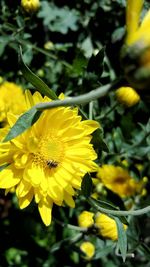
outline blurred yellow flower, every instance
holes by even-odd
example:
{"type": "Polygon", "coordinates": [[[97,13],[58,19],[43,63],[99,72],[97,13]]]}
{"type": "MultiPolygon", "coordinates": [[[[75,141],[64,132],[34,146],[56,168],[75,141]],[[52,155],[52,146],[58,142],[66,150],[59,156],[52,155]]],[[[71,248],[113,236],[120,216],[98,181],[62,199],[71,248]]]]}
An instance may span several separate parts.
{"type": "Polygon", "coordinates": [[[83,211],[78,217],[78,225],[81,227],[90,227],[94,224],[94,220],[93,219],[94,213],[86,211],[83,211]]]}
{"type": "Polygon", "coordinates": [[[28,13],[32,13],[37,11],[39,9],[40,5],[40,1],[38,0],[21,0],[21,5],[24,10],[28,13]]]}
{"type": "Polygon", "coordinates": [[[95,246],[90,242],[86,241],[82,243],[80,247],[81,251],[85,253],[85,257],[83,257],[87,260],[91,260],[95,253],[95,246]]]}
{"type": "Polygon", "coordinates": [[[149,90],[150,86],[150,30],[149,32],[150,26],[150,10],[148,10],[143,19],[140,23],[140,18],[141,12],[143,5],[144,0],[127,0],[126,19],[126,24],[127,32],[125,44],[122,49],[121,53],[121,57],[122,63],[125,73],[127,79],[133,88],[138,89],[145,89],[149,90]]]}
{"type": "MultiPolygon", "coordinates": [[[[97,164],[93,161],[98,157],[90,143],[92,137],[91,134],[100,126],[97,122],[90,120],[86,120],[82,121],[77,108],[64,107],[60,107],[44,111],[36,123],[19,136],[11,140],[11,142],[0,143],[0,151],[2,152],[0,158],[0,164],[10,164],[0,172],[0,187],[8,190],[15,186],[16,194],[19,200],[19,205],[21,209],[28,207],[34,196],[42,219],[46,226],[51,223],[51,212],[53,204],[61,206],[64,202],[71,207],[75,206],[73,198],[75,191],[73,188],[80,189],[82,178],[87,172],[95,172],[97,169],[97,164]]],[[[36,91],[32,96],[29,91],[25,91],[26,95],[27,105],[29,108],[36,104],[41,102],[50,101],[48,97],[43,97],[36,91]]],[[[9,114],[8,119],[10,126],[13,126],[17,118],[14,114],[9,114]]]]}
{"type": "Polygon", "coordinates": [[[103,166],[99,168],[97,174],[97,176],[104,185],[109,189],[120,196],[121,197],[128,197],[133,195],[137,193],[140,193],[143,188],[144,183],[143,180],[139,181],[137,181],[130,176],[127,170],[119,166],[109,165],[101,165],[103,166]]]}
{"type": "MultiPolygon", "coordinates": [[[[115,220],[114,220],[108,216],[104,214],[102,214],[98,212],[96,215],[95,220],[95,225],[98,229],[99,230],[99,234],[105,238],[111,239],[115,241],[116,240],[118,239],[117,225],[116,224],[115,220]]],[[[127,227],[127,226],[123,224],[125,230],[127,227]]]]}
{"type": "Polygon", "coordinates": [[[44,47],[46,50],[50,50],[54,49],[54,43],[50,41],[46,42],[44,45],[44,47]]]}
{"type": "Polygon", "coordinates": [[[140,97],[139,95],[133,88],[129,87],[120,87],[120,88],[116,90],[116,97],[118,101],[119,102],[123,104],[128,107],[131,107],[138,103],[140,101],[140,97]]]}
{"type": "Polygon", "coordinates": [[[25,111],[26,107],[25,101],[25,97],[22,88],[14,83],[5,81],[5,82],[0,85],[0,122],[2,122],[6,123],[7,121],[7,113],[10,112],[16,115],[20,115],[21,113],[25,111]]]}

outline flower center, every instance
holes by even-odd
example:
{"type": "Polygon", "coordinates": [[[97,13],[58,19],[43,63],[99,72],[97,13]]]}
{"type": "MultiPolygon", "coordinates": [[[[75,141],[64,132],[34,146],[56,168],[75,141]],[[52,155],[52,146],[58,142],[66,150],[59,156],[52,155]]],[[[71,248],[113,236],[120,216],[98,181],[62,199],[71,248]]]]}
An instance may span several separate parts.
{"type": "Polygon", "coordinates": [[[64,148],[63,144],[55,137],[47,136],[44,138],[42,138],[42,139],[38,145],[38,148],[36,153],[34,153],[34,163],[38,164],[39,165],[45,169],[46,168],[53,169],[51,168],[56,168],[62,161],[64,154],[64,148]]]}

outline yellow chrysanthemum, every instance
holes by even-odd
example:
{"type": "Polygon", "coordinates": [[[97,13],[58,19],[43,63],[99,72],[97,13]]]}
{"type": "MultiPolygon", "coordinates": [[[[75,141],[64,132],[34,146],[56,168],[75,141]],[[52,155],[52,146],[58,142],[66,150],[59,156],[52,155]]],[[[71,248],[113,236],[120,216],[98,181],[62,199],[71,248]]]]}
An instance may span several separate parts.
{"type": "Polygon", "coordinates": [[[85,253],[85,257],[83,257],[87,260],[91,260],[95,253],[95,246],[90,242],[86,241],[82,243],[80,247],[81,251],[83,251],[85,253]]]}
{"type": "Polygon", "coordinates": [[[10,82],[4,82],[4,83],[0,85],[0,122],[2,122],[6,123],[7,119],[7,113],[10,112],[16,115],[20,115],[21,113],[25,111],[26,107],[25,101],[25,97],[22,88],[14,83],[10,82]]]}
{"type": "Polygon", "coordinates": [[[143,184],[144,184],[143,180],[138,182],[129,175],[128,171],[119,166],[109,165],[104,165],[98,169],[97,176],[104,185],[109,189],[120,196],[121,197],[126,197],[131,196],[137,193],[140,193],[143,188],[143,184]]]}
{"type": "Polygon", "coordinates": [[[140,97],[139,95],[133,88],[129,87],[120,87],[120,88],[116,90],[116,97],[118,101],[119,102],[123,104],[128,107],[131,107],[138,103],[140,101],[140,97]]]}
{"type": "MultiPolygon", "coordinates": [[[[24,208],[28,206],[33,198],[35,196],[35,201],[38,205],[39,212],[45,225],[49,225],[51,221],[51,212],[53,203],[61,206],[64,202],[71,207],[76,206],[72,197],[75,193],[73,188],[80,189],[82,177],[88,172],[92,172],[97,170],[97,166],[95,162],[93,162],[97,156],[90,141],[92,137],[91,133],[96,130],[100,125],[96,122],[91,120],[81,121],[81,116],[78,115],[78,108],[73,109],[69,107],[60,107],[44,111],[36,123],[31,127],[19,136],[11,140],[11,142],[1,143],[0,148],[1,153],[0,158],[1,165],[8,163],[10,165],[0,172],[0,188],[8,189],[15,187],[17,198],[18,196],[20,208],[24,208]]],[[[44,100],[38,91],[32,96],[30,92],[26,90],[27,100],[27,105],[30,107],[40,102],[47,101],[51,100],[45,96],[44,100]]],[[[9,114],[8,119],[11,127],[15,122],[17,117],[11,114],[9,114]]]]}
{"type": "Polygon", "coordinates": [[[21,5],[26,12],[30,13],[35,12],[39,9],[40,5],[40,1],[38,0],[21,0],[21,5]]]}
{"type": "Polygon", "coordinates": [[[93,216],[94,218],[94,213],[86,211],[83,211],[78,217],[78,225],[81,227],[91,227],[94,223],[93,216]]]}
{"type": "MultiPolygon", "coordinates": [[[[111,239],[115,241],[116,240],[118,239],[117,225],[116,224],[115,220],[114,220],[108,216],[104,214],[98,213],[97,212],[95,219],[95,225],[98,229],[99,230],[99,234],[105,238],[111,239]]],[[[123,224],[125,230],[127,227],[127,226],[123,224]]]]}

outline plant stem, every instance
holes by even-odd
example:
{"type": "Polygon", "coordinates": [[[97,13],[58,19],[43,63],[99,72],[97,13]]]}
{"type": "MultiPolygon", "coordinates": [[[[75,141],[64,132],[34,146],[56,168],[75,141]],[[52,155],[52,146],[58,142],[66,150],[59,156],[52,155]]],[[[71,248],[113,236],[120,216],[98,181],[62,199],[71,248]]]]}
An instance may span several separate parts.
{"type": "Polygon", "coordinates": [[[101,207],[92,200],[92,198],[88,198],[88,203],[89,201],[90,205],[94,207],[99,211],[103,213],[114,215],[121,216],[126,216],[130,215],[137,216],[142,215],[146,213],[150,212],[150,206],[148,206],[144,208],[136,210],[131,211],[127,211],[119,210],[119,211],[107,209],[101,207]]]}
{"type": "Polygon", "coordinates": [[[111,88],[112,88],[110,84],[106,84],[108,85],[105,85],[89,92],[89,93],[78,96],[73,97],[68,99],[62,100],[56,100],[51,102],[41,103],[40,103],[36,105],[35,106],[36,109],[41,110],[49,109],[60,106],[69,106],[74,105],[85,104],[90,102],[98,98],[101,98],[106,95],[111,88]]]}

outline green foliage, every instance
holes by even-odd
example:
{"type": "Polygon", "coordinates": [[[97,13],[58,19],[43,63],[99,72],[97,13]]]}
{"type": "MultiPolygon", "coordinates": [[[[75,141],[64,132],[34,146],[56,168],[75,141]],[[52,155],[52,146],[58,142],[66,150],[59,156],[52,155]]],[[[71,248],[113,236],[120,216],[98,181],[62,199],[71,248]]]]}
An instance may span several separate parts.
{"type": "MultiPolygon", "coordinates": [[[[0,67],[1,77],[5,80],[19,84],[25,89],[37,90],[55,101],[62,91],[66,97],[73,96],[78,96],[89,92],[104,85],[111,84],[113,88],[106,95],[87,104],[78,106],[79,112],[83,119],[93,119],[99,122],[101,127],[94,132],[91,142],[98,156],[95,162],[100,166],[104,164],[111,164],[125,168],[136,181],[142,181],[142,177],[148,177],[145,187],[147,195],[142,192],[131,197],[123,198],[99,183],[99,187],[92,183],[92,178],[97,178],[95,173],[85,175],[82,181],[81,191],[77,191],[75,198],[76,205],[74,209],[67,206],[59,207],[54,204],[52,224],[48,227],[43,226],[37,210],[37,206],[33,203],[23,211],[19,209],[17,199],[13,193],[4,194],[3,190],[0,191],[0,267],[7,266],[15,266],[26,267],[30,266],[45,267],[70,266],[74,267],[79,266],[94,267],[99,266],[116,267],[129,266],[148,267],[150,258],[149,223],[149,214],[145,214],[138,217],[128,216],[114,216],[118,231],[118,241],[114,242],[99,235],[94,226],[85,231],[78,226],[78,215],[85,210],[95,213],[98,209],[88,201],[95,188],[98,195],[97,200],[91,199],[99,207],[116,211],[133,208],[140,209],[148,205],[150,201],[150,185],[149,181],[150,173],[150,130],[149,107],[149,93],[141,93],[141,101],[135,106],[128,108],[118,103],[114,91],[121,86],[130,86],[123,72],[120,54],[126,33],[125,18],[126,0],[107,0],[95,1],[89,0],[63,1],[41,1],[41,8],[34,14],[26,14],[20,6],[20,1],[1,1],[0,2],[0,53],[1,61],[0,67]],[[86,261],[79,247],[83,241],[91,241],[95,247],[95,255],[90,261],[86,261]],[[125,232],[122,226],[122,222],[128,225],[125,232]],[[21,56],[19,50],[20,45],[23,50],[21,56]]],[[[16,123],[11,129],[4,141],[9,141],[29,128],[39,119],[41,112],[35,108],[31,108],[19,117],[16,123]]],[[[145,6],[142,17],[150,7],[149,1],[145,1],[145,6]]],[[[2,168],[8,166],[4,164],[2,168]]]]}

